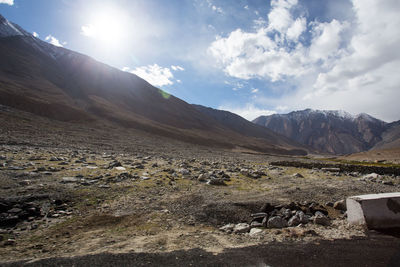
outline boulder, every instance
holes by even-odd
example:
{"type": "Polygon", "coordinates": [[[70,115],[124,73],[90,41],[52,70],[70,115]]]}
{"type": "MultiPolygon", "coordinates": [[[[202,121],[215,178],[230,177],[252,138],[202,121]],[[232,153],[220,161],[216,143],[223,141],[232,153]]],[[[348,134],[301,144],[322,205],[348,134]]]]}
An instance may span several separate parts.
{"type": "Polygon", "coordinates": [[[279,216],[272,216],[267,222],[267,227],[270,228],[282,228],[287,227],[287,221],[281,217],[279,216]]]}
{"type": "Polygon", "coordinates": [[[231,224],[227,224],[219,228],[220,231],[227,232],[232,232],[235,226],[235,224],[229,223],[231,224]]]}
{"type": "Polygon", "coordinates": [[[362,178],[362,179],[367,180],[376,179],[380,177],[379,174],[375,173],[369,173],[371,174],[364,175],[362,178]]]}
{"type": "Polygon", "coordinates": [[[225,186],[227,185],[223,179],[218,178],[215,178],[211,179],[206,183],[210,185],[225,186]]]}
{"type": "Polygon", "coordinates": [[[61,183],[75,183],[79,182],[79,179],[75,177],[63,177],[61,183]]]}
{"type": "Polygon", "coordinates": [[[299,225],[301,222],[300,216],[297,214],[295,215],[289,219],[288,224],[289,227],[293,227],[299,225]]]}
{"type": "Polygon", "coordinates": [[[235,233],[245,233],[249,231],[250,229],[250,225],[246,223],[239,223],[234,226],[233,231],[235,233]]]}
{"type": "Polygon", "coordinates": [[[263,232],[263,230],[258,228],[252,228],[249,233],[250,236],[255,236],[263,232]]]}
{"type": "Polygon", "coordinates": [[[207,180],[208,178],[209,180],[209,175],[207,174],[200,174],[197,179],[198,181],[202,182],[206,182],[207,180]]]}
{"type": "Polygon", "coordinates": [[[345,211],[347,210],[346,206],[346,202],[343,200],[338,200],[340,201],[336,201],[333,206],[334,208],[334,209],[338,210],[345,211]]]}
{"type": "Polygon", "coordinates": [[[318,214],[314,216],[314,223],[317,224],[321,225],[326,226],[330,225],[330,219],[326,216],[323,214],[318,212],[318,214]]]}
{"type": "Polygon", "coordinates": [[[298,173],[294,173],[292,176],[292,177],[297,178],[304,178],[304,176],[302,174],[298,173]]]}

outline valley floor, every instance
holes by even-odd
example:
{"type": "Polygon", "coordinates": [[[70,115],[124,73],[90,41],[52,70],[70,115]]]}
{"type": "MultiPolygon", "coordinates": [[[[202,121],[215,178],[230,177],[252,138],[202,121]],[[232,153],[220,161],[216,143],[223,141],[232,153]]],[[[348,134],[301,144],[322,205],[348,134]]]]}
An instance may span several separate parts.
{"type": "Polygon", "coordinates": [[[396,235],[386,235],[347,224],[345,213],[340,201],[351,195],[400,191],[400,178],[389,174],[365,178],[361,172],[343,172],[270,165],[278,160],[316,162],[312,159],[241,153],[191,145],[161,138],[149,137],[142,133],[132,135],[126,130],[99,131],[84,127],[78,129],[60,124],[46,127],[46,122],[37,125],[27,121],[9,123],[2,121],[0,153],[0,259],[2,265],[62,266],[105,265],[121,266],[126,265],[238,265],[276,266],[345,265],[386,266],[400,261],[400,242],[396,235]],[[286,218],[282,225],[255,220],[250,227],[252,213],[267,212],[262,216],[286,218]],[[292,218],[297,216],[302,220],[294,223],[292,218]]]}

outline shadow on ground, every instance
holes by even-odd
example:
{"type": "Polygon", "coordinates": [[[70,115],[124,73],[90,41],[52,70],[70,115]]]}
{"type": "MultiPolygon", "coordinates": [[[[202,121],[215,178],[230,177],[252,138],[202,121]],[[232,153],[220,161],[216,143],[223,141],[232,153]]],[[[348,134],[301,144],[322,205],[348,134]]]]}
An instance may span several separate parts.
{"type": "Polygon", "coordinates": [[[314,243],[273,243],[266,245],[253,246],[242,248],[227,249],[222,253],[215,255],[200,249],[183,250],[166,253],[137,253],[111,254],[105,253],[101,254],[64,258],[52,258],[29,262],[25,261],[3,264],[3,266],[400,266],[400,239],[391,236],[383,235],[377,232],[371,232],[368,238],[363,238],[348,240],[344,240],[322,241],[314,243]]]}

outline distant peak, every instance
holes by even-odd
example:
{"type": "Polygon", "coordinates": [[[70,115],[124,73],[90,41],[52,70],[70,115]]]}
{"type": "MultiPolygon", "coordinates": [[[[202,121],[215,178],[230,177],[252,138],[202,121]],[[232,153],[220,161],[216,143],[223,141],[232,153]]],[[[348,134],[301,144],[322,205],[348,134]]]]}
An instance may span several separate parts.
{"type": "Polygon", "coordinates": [[[309,115],[316,114],[326,116],[332,116],[341,118],[346,119],[354,119],[355,117],[351,114],[345,111],[341,110],[316,110],[308,108],[308,109],[296,111],[290,113],[288,114],[299,115],[309,115]]]}
{"type": "Polygon", "coordinates": [[[379,120],[370,115],[366,113],[361,113],[357,115],[356,118],[359,119],[363,119],[368,121],[379,120]]]}

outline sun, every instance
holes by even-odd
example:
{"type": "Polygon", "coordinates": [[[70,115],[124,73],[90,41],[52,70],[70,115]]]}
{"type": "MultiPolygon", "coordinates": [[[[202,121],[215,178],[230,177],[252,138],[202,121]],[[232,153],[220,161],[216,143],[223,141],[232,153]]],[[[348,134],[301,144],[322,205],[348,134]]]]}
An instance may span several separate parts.
{"type": "Polygon", "coordinates": [[[127,27],[127,16],[122,11],[114,9],[110,9],[105,11],[96,13],[90,16],[90,21],[88,24],[81,27],[82,32],[81,33],[86,36],[93,38],[97,40],[103,45],[110,47],[118,47],[122,45],[124,41],[128,34],[126,29],[127,27]]]}

